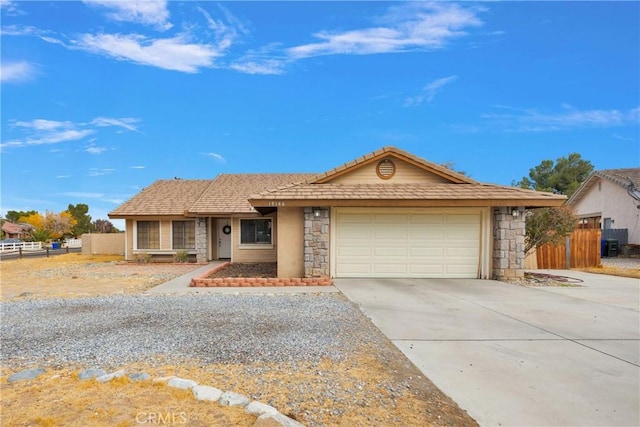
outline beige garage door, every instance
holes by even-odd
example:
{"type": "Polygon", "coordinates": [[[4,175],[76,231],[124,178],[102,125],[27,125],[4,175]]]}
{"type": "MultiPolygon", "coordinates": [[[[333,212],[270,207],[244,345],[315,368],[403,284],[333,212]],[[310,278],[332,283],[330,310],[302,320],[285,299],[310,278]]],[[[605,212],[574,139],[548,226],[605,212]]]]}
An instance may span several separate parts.
{"type": "Polygon", "coordinates": [[[481,221],[479,213],[458,213],[454,211],[386,210],[340,210],[336,212],[335,277],[405,277],[428,278],[478,278],[481,221]]]}

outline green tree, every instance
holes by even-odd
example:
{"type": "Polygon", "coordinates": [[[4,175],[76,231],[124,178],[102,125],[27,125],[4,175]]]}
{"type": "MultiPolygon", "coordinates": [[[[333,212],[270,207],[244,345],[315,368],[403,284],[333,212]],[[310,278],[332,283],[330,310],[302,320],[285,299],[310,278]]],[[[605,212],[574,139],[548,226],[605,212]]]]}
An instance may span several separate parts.
{"type": "Polygon", "coordinates": [[[90,233],[92,225],[91,221],[91,217],[92,216],[88,215],[89,208],[87,204],[77,204],[75,205],[69,204],[67,210],[76,221],[75,225],[72,228],[70,233],[77,237],[85,233],[90,233]]]}
{"type": "Polygon", "coordinates": [[[525,237],[525,253],[527,253],[536,246],[547,244],[558,244],[575,229],[578,220],[574,211],[569,207],[565,205],[560,207],[540,208],[527,211],[525,227],[526,232],[525,237]]]}
{"type": "Polygon", "coordinates": [[[21,211],[9,210],[4,218],[8,221],[12,223],[18,223],[20,218],[23,217],[27,217],[31,215],[37,214],[38,212],[34,210],[26,211],[21,211]]]}
{"type": "Polygon", "coordinates": [[[560,157],[555,162],[552,160],[544,160],[537,166],[529,170],[529,177],[524,177],[519,181],[512,184],[527,189],[532,189],[566,195],[570,197],[592,172],[594,168],[591,162],[583,159],[579,153],[572,153],[565,157],[560,157]]]}

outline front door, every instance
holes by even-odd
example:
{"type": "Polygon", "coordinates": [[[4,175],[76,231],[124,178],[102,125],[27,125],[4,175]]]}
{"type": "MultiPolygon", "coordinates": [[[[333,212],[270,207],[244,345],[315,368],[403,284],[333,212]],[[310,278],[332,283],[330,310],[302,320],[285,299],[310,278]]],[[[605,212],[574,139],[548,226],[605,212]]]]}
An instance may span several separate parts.
{"type": "Polygon", "coordinates": [[[231,221],[228,217],[224,219],[218,219],[217,222],[218,253],[218,258],[220,259],[231,258],[231,236],[232,232],[231,225],[231,221]]]}

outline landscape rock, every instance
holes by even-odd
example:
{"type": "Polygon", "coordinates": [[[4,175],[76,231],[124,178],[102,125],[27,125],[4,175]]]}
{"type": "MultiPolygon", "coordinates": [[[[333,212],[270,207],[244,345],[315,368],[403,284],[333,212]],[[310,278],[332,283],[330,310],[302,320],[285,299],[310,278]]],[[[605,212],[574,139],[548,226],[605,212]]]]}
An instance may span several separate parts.
{"type": "Polygon", "coordinates": [[[198,385],[195,381],[187,379],[183,379],[178,377],[173,377],[175,378],[171,378],[168,382],[167,385],[171,387],[183,389],[191,389],[196,386],[198,385]]]}
{"type": "Polygon", "coordinates": [[[264,414],[275,414],[279,412],[276,408],[258,401],[253,401],[246,406],[245,409],[246,412],[257,417],[258,417],[264,414]]]}
{"type": "Polygon", "coordinates": [[[219,400],[223,393],[223,391],[218,389],[214,387],[208,386],[198,385],[192,388],[194,396],[197,400],[204,401],[212,401],[214,402],[219,400]]]}
{"type": "Polygon", "coordinates": [[[150,379],[150,375],[148,373],[142,372],[136,372],[127,375],[129,379],[133,380],[134,381],[142,381],[150,379]]]}
{"type": "Polygon", "coordinates": [[[87,380],[98,377],[101,377],[107,374],[104,370],[96,368],[88,368],[90,369],[85,369],[78,373],[78,379],[81,380],[87,380]]]}
{"type": "Polygon", "coordinates": [[[218,402],[220,405],[229,406],[243,406],[247,405],[250,401],[250,399],[244,395],[233,392],[228,391],[223,393],[218,402]]]}
{"type": "Polygon", "coordinates": [[[33,368],[35,369],[30,369],[18,372],[13,374],[8,377],[8,382],[12,383],[13,382],[21,381],[26,380],[32,380],[46,372],[44,368],[33,368]]]}
{"type": "Polygon", "coordinates": [[[112,380],[112,379],[121,377],[125,375],[125,371],[126,370],[122,369],[115,372],[97,377],[96,380],[99,382],[107,382],[112,380]]]}
{"type": "Polygon", "coordinates": [[[253,427],[304,427],[304,425],[280,413],[275,414],[264,414],[258,417],[256,421],[253,425],[253,427]]]}

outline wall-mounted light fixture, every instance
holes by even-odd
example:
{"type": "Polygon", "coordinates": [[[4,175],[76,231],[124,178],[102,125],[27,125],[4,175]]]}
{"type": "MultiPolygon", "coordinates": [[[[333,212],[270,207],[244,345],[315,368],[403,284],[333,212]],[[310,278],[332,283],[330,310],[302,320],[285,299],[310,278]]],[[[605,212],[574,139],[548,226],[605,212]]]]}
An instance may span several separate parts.
{"type": "Polygon", "coordinates": [[[316,218],[320,218],[321,216],[321,212],[320,208],[312,208],[313,217],[316,218]]]}
{"type": "Polygon", "coordinates": [[[519,209],[515,208],[513,209],[512,210],[512,214],[513,218],[517,218],[520,216],[520,212],[519,209]]]}

